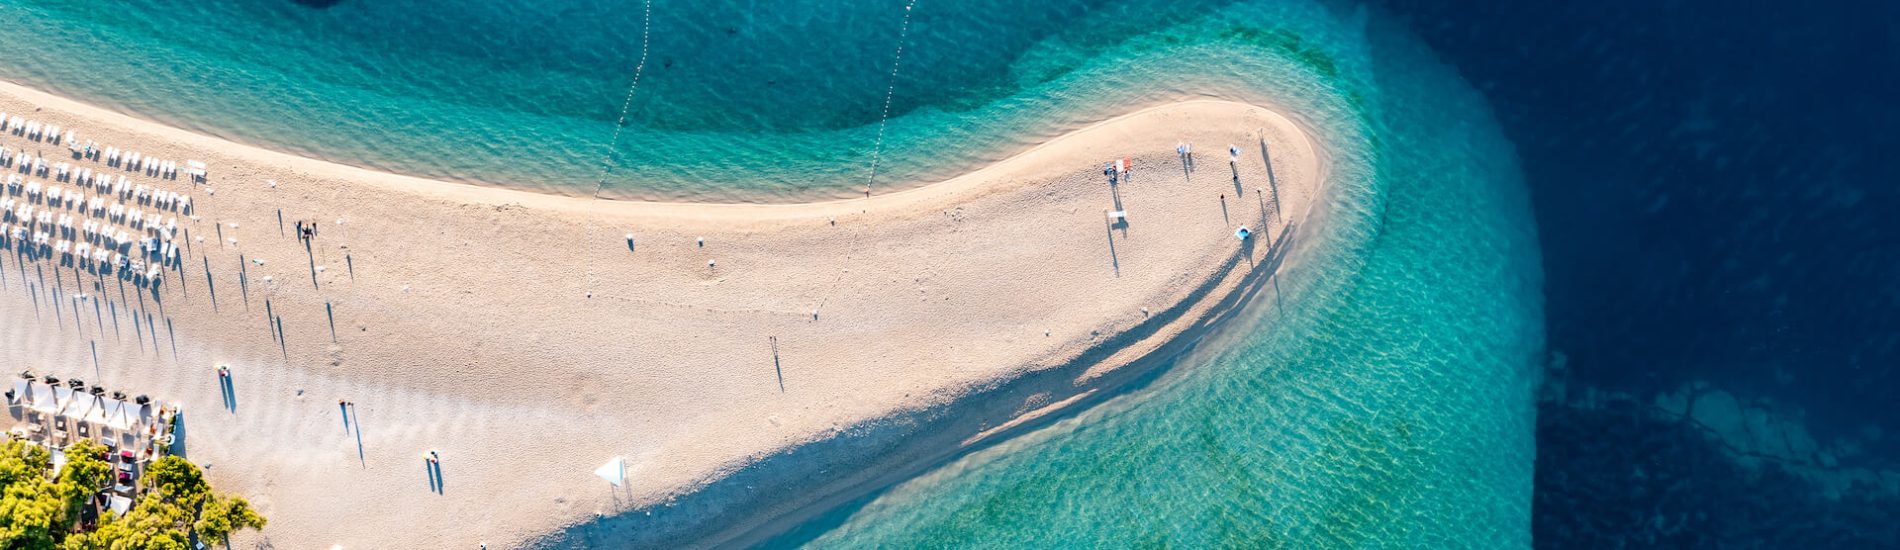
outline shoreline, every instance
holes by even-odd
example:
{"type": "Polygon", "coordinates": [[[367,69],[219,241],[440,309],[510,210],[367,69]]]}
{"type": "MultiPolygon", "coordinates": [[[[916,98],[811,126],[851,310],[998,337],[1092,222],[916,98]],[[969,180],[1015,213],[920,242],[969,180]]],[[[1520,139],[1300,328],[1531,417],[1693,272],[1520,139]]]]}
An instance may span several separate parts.
{"type": "MultiPolygon", "coordinates": [[[[79,139],[212,162],[210,184],[165,183],[199,193],[203,215],[197,249],[139,306],[75,272],[70,285],[111,305],[110,333],[103,309],[64,316],[67,279],[3,264],[6,310],[43,320],[0,328],[1,358],[52,364],[95,380],[191,402],[194,461],[238,464],[207,471],[220,485],[252,496],[273,520],[263,538],[295,545],[389,546],[527,543],[588,522],[588,508],[613,516],[706,498],[740,517],[685,513],[685,530],[739,541],[783,518],[826,511],[725,489],[783,464],[823,469],[827,464],[893,460],[920,468],[1088,408],[1195,343],[1223,299],[1248,296],[1243,283],[1271,246],[1233,246],[1230,208],[1250,222],[1256,210],[1238,183],[1272,179],[1259,158],[1234,167],[1233,200],[1203,196],[1229,187],[1217,153],[1197,172],[1183,172],[1168,147],[1178,137],[1207,145],[1266,131],[1276,143],[1276,210],[1309,210],[1324,175],[1324,152],[1300,125],[1264,107],[1200,99],[1154,106],[1086,126],[960,176],[873,197],[791,204],[675,203],[591,199],[401,176],[233,143],[2,83],[0,106],[31,104],[80,131],[79,139]],[[408,457],[426,448],[443,448],[449,489],[427,496],[409,481],[408,457]],[[598,494],[589,463],[625,455],[632,483],[622,492],[598,494]],[[222,412],[203,373],[224,362],[239,372],[241,402],[222,412]],[[324,229],[308,250],[267,230],[275,218],[312,219],[324,229]],[[335,431],[337,398],[362,402],[361,447],[335,431]],[[1135,178],[1111,191],[1095,166],[1115,156],[1134,159],[1135,178]],[[1130,223],[1101,225],[1110,197],[1128,203],[1130,223]],[[507,511],[476,510],[498,498],[520,503],[507,511]],[[429,497],[448,501],[421,509],[404,506],[429,497]],[[835,448],[831,462],[801,452],[835,448]],[[121,325],[151,334],[128,342],[121,325]],[[172,342],[165,350],[157,333],[161,320],[172,342]],[[862,447],[880,437],[887,453],[862,447]]],[[[891,484],[877,479],[825,483],[779,471],[777,479],[802,492],[841,495],[891,484]]],[[[1257,242],[1286,236],[1265,224],[1257,242]]]]}
{"type": "MultiPolygon", "coordinates": [[[[1277,272],[1290,250],[1292,231],[1270,246],[1262,263],[1271,265],[1266,271],[1255,271],[1217,300],[1223,306],[1203,312],[1194,330],[1178,335],[1147,355],[1094,377],[1089,384],[1062,387],[1060,377],[1027,376],[1003,382],[999,392],[1029,393],[1068,390],[1074,394],[1042,408],[1014,414],[1003,425],[981,431],[968,439],[956,440],[957,427],[986,426],[991,419],[982,418],[983,406],[1011,403],[1010,396],[974,395],[944,408],[944,415],[959,415],[959,420],[943,421],[951,425],[937,427],[945,432],[907,441],[904,445],[922,451],[922,456],[907,461],[893,460],[887,473],[836,487],[829,494],[786,514],[753,518],[720,530],[709,545],[693,545],[720,548],[750,548],[789,534],[792,530],[854,503],[867,502],[900,484],[967,456],[1086,412],[1092,408],[1146,389],[1177,372],[1175,362],[1199,348],[1209,334],[1225,327],[1277,272]]],[[[1097,365],[1094,361],[1080,360],[1068,367],[1084,369],[1097,365]]],[[[911,453],[893,452],[894,456],[903,457],[911,453]]]]}
{"type": "MultiPolygon", "coordinates": [[[[852,457],[871,461],[853,467],[883,473],[812,482],[812,468],[798,470],[795,463],[774,474],[781,480],[795,480],[783,495],[802,491],[816,492],[819,496],[779,498],[777,513],[739,513],[739,520],[706,530],[685,530],[694,535],[679,539],[664,525],[606,526],[622,516],[596,519],[535,540],[529,548],[614,547],[617,542],[639,547],[662,545],[697,548],[752,548],[788,535],[800,527],[848,507],[866,504],[898,485],[967,456],[1084,413],[1097,406],[1144,390],[1177,372],[1175,362],[1195,349],[1243,311],[1288,260],[1301,225],[1320,201],[1308,201],[1293,218],[1278,218],[1282,224],[1254,269],[1248,269],[1235,281],[1223,276],[1208,279],[1201,291],[1223,291],[1218,297],[1180,302],[1170,314],[1195,315],[1194,328],[1176,334],[1136,359],[1098,372],[1102,357],[1077,357],[1068,364],[996,382],[997,386],[964,395],[953,402],[873,420],[870,424],[891,424],[925,418],[918,424],[929,424],[928,433],[896,442],[880,453],[852,457]],[[1027,395],[1053,395],[1054,402],[1029,410],[1009,408],[1027,395]],[[665,533],[658,539],[637,539],[629,531],[665,533]]],[[[748,467],[773,466],[767,462],[796,452],[825,453],[828,445],[848,448],[851,443],[835,438],[809,442],[759,461],[748,467]]],[[[1331,158],[1322,145],[1308,142],[1321,166],[1314,196],[1324,193],[1331,158]]],[[[715,487],[702,487],[679,498],[720,499],[715,487]]],[[[620,516],[654,515],[658,506],[624,511],[620,516]]],[[[1235,254],[1226,269],[1236,269],[1246,254],[1235,254]]],[[[707,484],[747,483],[730,477],[707,484]]],[[[1307,136],[1311,135],[1308,125],[1292,121],[1307,136]]]]}
{"type": "MultiPolygon", "coordinates": [[[[686,201],[592,197],[532,188],[512,183],[481,180],[438,179],[304,155],[177,126],[113,108],[100,106],[0,77],[0,95],[17,97],[92,119],[115,120],[118,124],[165,139],[194,145],[241,149],[244,156],[296,165],[301,169],[336,178],[355,178],[429,196],[451,196],[460,199],[477,198],[496,203],[512,203],[577,212],[691,218],[722,217],[751,220],[761,216],[834,215],[859,210],[866,206],[901,207],[908,205],[898,199],[916,202],[949,193],[972,191],[980,182],[963,175],[993,169],[1056,145],[1069,136],[1112,125],[1123,120],[1185,104],[1247,104],[1240,101],[1214,97],[1192,96],[1168,100],[1159,100],[1124,113],[1057,133],[1052,139],[1009,153],[999,154],[998,159],[960,174],[918,182],[904,182],[898,190],[836,199],[825,195],[763,197],[790,199],[785,201],[686,201]],[[812,209],[803,213],[780,211],[789,208],[812,209]]],[[[635,170],[639,167],[624,167],[620,170],[635,170]]],[[[1272,111],[1272,105],[1259,106],[1272,111]]]]}

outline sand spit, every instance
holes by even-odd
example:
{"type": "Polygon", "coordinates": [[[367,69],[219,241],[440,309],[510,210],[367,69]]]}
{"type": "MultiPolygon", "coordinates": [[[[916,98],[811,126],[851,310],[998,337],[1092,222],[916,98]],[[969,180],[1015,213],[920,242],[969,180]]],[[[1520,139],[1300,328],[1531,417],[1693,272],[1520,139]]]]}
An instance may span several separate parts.
{"type": "MultiPolygon", "coordinates": [[[[61,125],[82,140],[169,159],[206,161],[210,174],[204,183],[116,171],[153,188],[192,194],[196,220],[180,217],[182,258],[151,291],[8,249],[0,251],[0,361],[182,404],[187,456],[206,467],[215,484],[249,496],[272,520],[261,537],[280,547],[430,548],[521,545],[567,528],[585,538],[637,526],[649,510],[668,537],[746,537],[775,518],[878,481],[874,475],[811,474],[856,465],[924,463],[1047,405],[1084,403],[1093,389],[1122,383],[1184,346],[1269,272],[1287,212],[1304,212],[1324,171],[1320,153],[1297,124],[1265,108],[1222,101],[1180,101],[1105,121],[953,179],[866,199],[800,204],[698,204],[598,201],[389,175],[260,149],[163,126],[9,84],[0,86],[0,111],[61,125]],[[625,456],[630,485],[616,491],[590,472],[615,456],[625,456]],[[1130,176],[1111,188],[1102,163],[1129,158],[1130,176]],[[236,403],[227,402],[214,374],[218,365],[230,365],[236,403]],[[441,486],[433,487],[421,456],[432,449],[441,455],[441,486]],[[1174,149],[1183,140],[1195,145],[1196,170],[1186,171],[1174,149]],[[295,236],[298,221],[318,227],[308,244],[295,236]],[[1256,232],[1245,244],[1233,234],[1243,223],[1256,232]],[[1261,156],[1261,139],[1272,145],[1271,170],[1261,156]],[[1229,142],[1243,150],[1236,166],[1228,161],[1229,142]]],[[[71,158],[67,149],[6,133],[0,146],[97,170],[98,162],[71,158]]]]}

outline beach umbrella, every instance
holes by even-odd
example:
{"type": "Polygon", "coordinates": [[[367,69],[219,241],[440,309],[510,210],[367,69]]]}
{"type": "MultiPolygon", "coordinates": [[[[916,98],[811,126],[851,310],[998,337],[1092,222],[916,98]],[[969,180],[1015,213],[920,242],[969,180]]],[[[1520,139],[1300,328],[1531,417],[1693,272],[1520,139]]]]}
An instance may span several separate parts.
{"type": "Polygon", "coordinates": [[[594,474],[606,480],[614,486],[619,487],[624,481],[624,457],[615,457],[607,463],[596,469],[594,474]]]}

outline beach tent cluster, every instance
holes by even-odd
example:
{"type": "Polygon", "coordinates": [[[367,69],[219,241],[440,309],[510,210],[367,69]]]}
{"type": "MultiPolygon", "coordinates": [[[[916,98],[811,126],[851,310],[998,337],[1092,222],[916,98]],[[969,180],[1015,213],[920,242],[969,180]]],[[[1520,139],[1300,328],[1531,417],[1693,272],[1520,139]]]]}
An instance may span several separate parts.
{"type": "Polygon", "coordinates": [[[81,380],[63,381],[50,376],[42,380],[27,371],[14,381],[6,395],[9,408],[19,413],[14,416],[19,420],[8,432],[8,437],[48,449],[52,457],[55,476],[66,461],[64,451],[83,440],[102,445],[107,451],[107,461],[114,466],[112,489],[107,494],[110,509],[123,514],[136,496],[136,481],[149,463],[168,454],[174,437],[170,431],[177,408],[155,402],[143,395],[127,400],[124,394],[93,387],[89,390],[81,380]]]}

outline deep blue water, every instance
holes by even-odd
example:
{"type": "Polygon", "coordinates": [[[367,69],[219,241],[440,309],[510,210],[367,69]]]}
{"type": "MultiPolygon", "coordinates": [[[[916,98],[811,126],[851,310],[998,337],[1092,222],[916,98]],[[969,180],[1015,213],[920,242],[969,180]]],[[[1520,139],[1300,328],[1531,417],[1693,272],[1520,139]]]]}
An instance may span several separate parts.
{"type": "Polygon", "coordinates": [[[1900,327],[1900,164],[1900,3],[1826,3],[1798,8],[1764,1],[1589,5],[1509,3],[1474,10],[1431,2],[1393,1],[1387,3],[1489,97],[1525,165],[1545,253],[1551,349],[1565,352],[1582,375],[1606,384],[1635,387],[1669,386],[1680,380],[1703,379],[1799,399],[1831,424],[1874,422],[1899,428],[1900,327]]]}
{"type": "MultiPolygon", "coordinates": [[[[1642,396],[1693,381],[1800,408],[1816,438],[1853,437],[1869,448],[1857,462],[1891,468],[1900,460],[1900,399],[1900,220],[1900,13],[1900,3],[1834,2],[1489,3],[1482,7],[1410,0],[1382,1],[1486,94],[1519,154],[1532,194],[1544,256],[1549,348],[1566,355],[1576,381],[1642,396]]],[[[1619,508],[1688,510],[1708,518],[1695,545],[1744,546],[1793,542],[1757,536],[1765,524],[1809,535],[1828,518],[1864,532],[1900,524],[1900,508],[1845,504],[1815,497],[1813,489],[1786,479],[1757,480],[1713,459],[1674,427],[1547,406],[1539,412],[1539,544],[1587,543],[1557,536],[1619,508]],[[1680,476],[1617,477],[1641,468],[1680,476]]],[[[1824,548],[1865,544],[1817,537],[1800,543],[1824,548]]],[[[1646,511],[1626,527],[1631,541],[1648,528],[1646,511]]]]}

